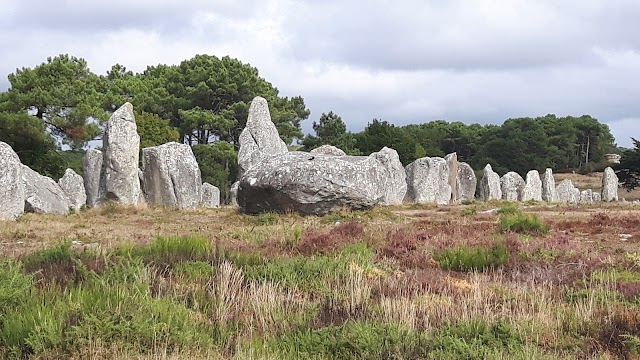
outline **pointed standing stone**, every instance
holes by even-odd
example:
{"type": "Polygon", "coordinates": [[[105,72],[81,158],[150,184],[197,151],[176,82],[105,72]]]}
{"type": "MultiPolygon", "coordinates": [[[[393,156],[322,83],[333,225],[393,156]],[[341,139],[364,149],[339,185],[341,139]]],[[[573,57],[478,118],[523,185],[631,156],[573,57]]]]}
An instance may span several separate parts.
{"type": "Polygon", "coordinates": [[[25,187],[22,178],[22,165],[18,156],[12,148],[7,144],[0,141],[0,220],[14,220],[23,215],[25,203],[25,187]]]}
{"type": "Polygon", "coordinates": [[[602,201],[608,202],[613,201],[618,201],[618,192],[619,180],[613,169],[611,167],[607,167],[604,171],[602,181],[602,189],[601,193],[602,201]]]}
{"type": "Polygon", "coordinates": [[[487,164],[483,170],[483,176],[480,182],[479,194],[480,200],[485,201],[496,200],[500,200],[502,197],[502,192],[500,182],[500,178],[498,174],[493,171],[491,165],[487,164]]]}
{"type": "Polygon", "coordinates": [[[522,201],[527,201],[531,200],[536,201],[542,201],[542,182],[540,178],[539,174],[537,170],[532,170],[527,173],[526,178],[526,183],[523,192],[522,201]]]}
{"type": "Polygon", "coordinates": [[[555,180],[553,174],[552,169],[548,168],[545,171],[542,182],[542,200],[548,202],[557,202],[556,189],[555,180]]]}
{"type": "Polygon", "coordinates": [[[87,197],[85,189],[83,177],[79,175],[71,169],[66,169],[63,177],[59,179],[58,183],[66,195],[69,203],[69,206],[74,209],[75,212],[80,211],[83,205],[85,205],[87,201],[87,197]]]}
{"type": "Polygon", "coordinates": [[[103,159],[103,155],[101,151],[94,149],[90,149],[86,151],[83,163],[84,185],[87,199],[86,203],[89,207],[93,207],[97,205],[101,197],[100,190],[100,183],[103,159]]]}
{"type": "Polygon", "coordinates": [[[522,201],[525,182],[519,174],[515,172],[509,172],[503,176],[500,181],[500,184],[502,192],[502,199],[508,201],[522,201]]]}
{"type": "Polygon", "coordinates": [[[455,152],[447,155],[443,158],[447,161],[448,169],[449,169],[448,182],[451,188],[451,196],[450,203],[453,204],[457,203],[458,195],[457,182],[458,166],[457,153],[455,152]]]}
{"type": "Polygon", "coordinates": [[[466,201],[473,201],[475,197],[477,183],[477,179],[475,173],[470,165],[461,161],[458,165],[458,169],[457,173],[456,184],[458,192],[457,203],[462,203],[466,201]]]}

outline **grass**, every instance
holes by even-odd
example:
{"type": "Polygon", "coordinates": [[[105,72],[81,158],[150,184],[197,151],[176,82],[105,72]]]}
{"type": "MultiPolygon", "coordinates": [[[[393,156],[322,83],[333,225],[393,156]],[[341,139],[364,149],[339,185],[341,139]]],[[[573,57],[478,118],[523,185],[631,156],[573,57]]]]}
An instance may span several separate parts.
{"type": "Polygon", "coordinates": [[[461,246],[440,251],[434,254],[434,259],[442,269],[465,272],[474,271],[484,271],[496,269],[505,263],[508,258],[508,252],[504,243],[500,242],[489,247],[471,247],[461,246]]]}
{"type": "Polygon", "coordinates": [[[501,216],[499,224],[499,228],[501,232],[513,232],[525,234],[546,235],[549,231],[549,226],[540,220],[537,216],[528,214],[518,213],[514,213],[501,216]]]}

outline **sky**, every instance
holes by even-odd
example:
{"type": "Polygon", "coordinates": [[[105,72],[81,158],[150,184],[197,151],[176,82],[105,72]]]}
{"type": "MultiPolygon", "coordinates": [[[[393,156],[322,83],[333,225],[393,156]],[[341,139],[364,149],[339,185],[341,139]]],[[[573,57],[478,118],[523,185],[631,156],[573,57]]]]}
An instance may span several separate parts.
{"type": "Polygon", "coordinates": [[[589,114],[609,125],[619,146],[631,147],[630,137],[640,138],[640,39],[637,21],[640,17],[640,1],[634,0],[315,0],[57,0],[0,0],[0,92],[10,87],[6,76],[18,68],[38,66],[49,56],[68,54],[86,59],[93,73],[104,74],[117,62],[136,72],[142,72],[148,65],[177,64],[198,54],[233,57],[258,68],[261,76],[278,88],[283,96],[302,96],[312,114],[302,127],[308,133],[322,113],[332,111],[341,116],[350,131],[361,131],[374,117],[400,125],[438,120],[501,124],[507,118],[543,116],[550,113],[560,116],[589,114]]]}

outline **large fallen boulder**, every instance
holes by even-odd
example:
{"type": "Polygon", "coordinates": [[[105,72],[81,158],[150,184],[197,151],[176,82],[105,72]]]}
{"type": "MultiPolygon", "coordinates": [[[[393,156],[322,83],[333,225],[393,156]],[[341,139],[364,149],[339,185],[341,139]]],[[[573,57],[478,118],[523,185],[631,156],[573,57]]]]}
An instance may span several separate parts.
{"type": "Polygon", "coordinates": [[[405,167],[408,187],[405,201],[419,203],[430,203],[444,205],[449,204],[451,197],[451,187],[449,184],[449,170],[447,161],[439,157],[425,157],[416,160],[405,167]]]}
{"type": "Polygon", "coordinates": [[[458,203],[473,201],[475,198],[476,189],[477,185],[477,178],[473,169],[470,165],[464,162],[460,162],[458,165],[456,184],[458,193],[457,202],[458,203]]]}
{"type": "Polygon", "coordinates": [[[21,216],[24,212],[25,187],[22,178],[22,165],[18,156],[8,144],[0,141],[0,220],[14,220],[21,216]]]}
{"type": "Polygon", "coordinates": [[[202,187],[201,174],[197,162],[190,146],[174,142],[170,142],[159,146],[149,147],[142,150],[143,162],[143,187],[147,204],[151,206],[164,206],[181,209],[192,209],[197,207],[202,199],[201,195],[202,187]]]}
{"type": "Polygon", "coordinates": [[[320,215],[343,209],[366,209],[382,202],[388,194],[388,189],[394,182],[389,176],[389,172],[386,166],[373,156],[334,156],[301,152],[288,152],[278,156],[265,159],[247,170],[240,179],[237,194],[237,201],[241,211],[246,213],[277,212],[287,212],[292,211],[307,215],[320,215]]]}
{"type": "Polygon", "coordinates": [[[87,203],[87,197],[83,177],[77,174],[74,170],[70,169],[66,169],[63,177],[59,179],[58,183],[64,192],[67,197],[69,205],[72,208],[77,212],[87,203]]]}
{"type": "Polygon", "coordinates": [[[22,179],[24,183],[25,192],[24,201],[24,208],[26,212],[45,214],[68,214],[70,206],[66,195],[61,187],[52,178],[41,175],[27,166],[22,164],[22,179]]]}
{"type": "Polygon", "coordinates": [[[526,184],[524,179],[516,172],[508,172],[501,178],[500,183],[502,194],[502,199],[508,201],[522,201],[524,193],[524,189],[526,184]]]}
{"type": "Polygon", "coordinates": [[[93,207],[97,205],[101,197],[100,190],[101,190],[100,186],[103,157],[102,152],[96,149],[88,149],[85,154],[83,162],[84,185],[87,199],[86,203],[89,207],[93,207]]]}
{"type": "Polygon", "coordinates": [[[502,199],[502,193],[500,181],[500,177],[497,173],[493,171],[491,165],[487,164],[483,170],[483,176],[480,182],[479,189],[479,199],[482,201],[498,200],[502,199]]]}

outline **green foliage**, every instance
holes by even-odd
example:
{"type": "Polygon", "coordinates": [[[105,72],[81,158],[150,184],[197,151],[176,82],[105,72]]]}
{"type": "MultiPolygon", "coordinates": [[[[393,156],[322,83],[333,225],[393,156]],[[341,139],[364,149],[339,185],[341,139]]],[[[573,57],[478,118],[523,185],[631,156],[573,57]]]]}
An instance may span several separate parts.
{"type": "Polygon", "coordinates": [[[510,215],[521,214],[521,210],[517,203],[506,203],[497,210],[496,213],[502,215],[510,215]]]}
{"type": "Polygon", "coordinates": [[[28,300],[30,293],[30,289],[33,284],[33,280],[32,276],[23,273],[23,269],[21,264],[11,260],[0,260],[0,323],[1,325],[3,316],[11,310],[17,307],[28,300]]]}
{"type": "Polygon", "coordinates": [[[465,208],[461,210],[461,215],[464,216],[472,216],[477,214],[477,210],[476,208],[468,207],[470,208],[465,208]]]}
{"type": "Polygon", "coordinates": [[[472,271],[484,271],[494,269],[504,264],[507,260],[509,255],[504,242],[500,242],[490,247],[472,247],[462,246],[438,251],[433,255],[434,260],[438,262],[440,267],[445,270],[449,270],[465,272],[472,271]]]}
{"type": "Polygon", "coordinates": [[[202,261],[188,261],[179,263],[173,268],[173,272],[176,276],[184,278],[191,281],[202,279],[207,279],[211,277],[214,273],[214,269],[211,263],[202,261]]]}
{"type": "Polygon", "coordinates": [[[623,187],[630,191],[640,186],[640,141],[632,138],[635,148],[626,150],[623,152],[620,163],[615,167],[617,176],[623,187]]]}
{"type": "Polygon", "coordinates": [[[237,159],[237,154],[233,145],[225,141],[217,141],[208,145],[198,144],[193,146],[192,149],[201,171],[202,181],[209,183],[219,188],[222,202],[229,199],[231,185],[235,182],[238,170],[237,159]]]}
{"type": "Polygon", "coordinates": [[[140,149],[161,145],[170,142],[178,142],[180,139],[180,134],[175,128],[170,125],[169,121],[161,118],[158,115],[142,111],[135,114],[136,123],[137,127],[137,131],[140,136],[140,149]]]}
{"type": "Polygon", "coordinates": [[[527,214],[517,213],[515,214],[502,216],[499,225],[500,232],[512,232],[539,235],[543,235],[547,234],[549,230],[549,226],[539,219],[537,216],[527,214]]]}
{"type": "Polygon", "coordinates": [[[280,215],[276,213],[270,212],[266,212],[252,217],[252,221],[257,225],[265,226],[277,224],[280,219],[280,215]]]}
{"type": "Polygon", "coordinates": [[[205,261],[213,259],[215,255],[212,245],[209,239],[197,236],[182,236],[168,237],[160,236],[152,240],[148,245],[142,246],[121,246],[116,252],[117,255],[126,257],[141,258],[147,263],[152,263],[157,266],[164,267],[170,267],[178,263],[196,261],[205,261]]]}

